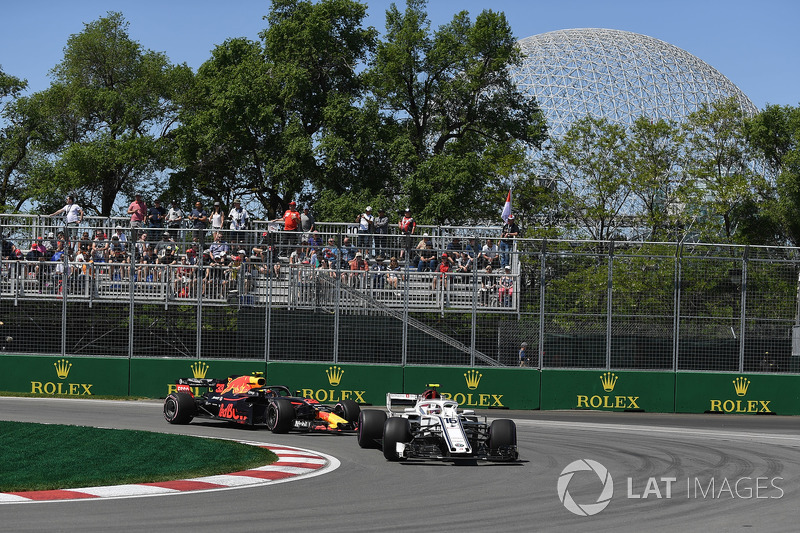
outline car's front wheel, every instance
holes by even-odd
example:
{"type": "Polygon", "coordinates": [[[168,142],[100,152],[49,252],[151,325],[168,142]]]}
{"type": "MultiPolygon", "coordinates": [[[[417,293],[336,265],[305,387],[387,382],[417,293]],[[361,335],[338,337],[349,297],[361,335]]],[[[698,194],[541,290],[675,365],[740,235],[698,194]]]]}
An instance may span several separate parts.
{"type": "Polygon", "coordinates": [[[287,433],[291,428],[296,415],[291,402],[285,399],[275,399],[268,405],[266,415],[266,424],[268,429],[274,433],[287,433]]]}
{"type": "Polygon", "coordinates": [[[517,443],[516,426],[514,421],[506,419],[499,419],[491,422],[489,429],[489,435],[488,442],[491,455],[497,455],[502,447],[507,447],[512,446],[516,447],[517,443]]]}
{"type": "Polygon", "coordinates": [[[349,399],[345,399],[335,405],[334,409],[334,413],[343,418],[352,424],[358,420],[361,410],[358,404],[354,401],[349,399]]]}
{"type": "Polygon", "coordinates": [[[383,430],[383,453],[385,458],[390,461],[396,461],[400,460],[400,456],[397,451],[397,443],[409,443],[412,439],[409,420],[399,417],[391,417],[386,420],[383,430]]]}
{"type": "Polygon", "coordinates": [[[379,439],[383,436],[384,425],[387,418],[386,412],[373,409],[360,411],[358,419],[358,426],[357,439],[358,443],[361,448],[377,448],[379,439]]]}
{"type": "Polygon", "coordinates": [[[195,405],[194,398],[189,394],[185,392],[176,392],[168,395],[164,402],[163,410],[165,418],[170,424],[189,424],[194,417],[195,411],[195,405]]]}

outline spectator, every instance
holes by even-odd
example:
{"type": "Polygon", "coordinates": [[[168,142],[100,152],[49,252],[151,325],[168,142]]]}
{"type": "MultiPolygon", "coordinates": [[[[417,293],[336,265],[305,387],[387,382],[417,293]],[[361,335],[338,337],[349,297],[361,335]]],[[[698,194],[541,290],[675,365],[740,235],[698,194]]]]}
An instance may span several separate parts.
{"type": "Polygon", "coordinates": [[[340,259],[342,268],[348,268],[351,260],[355,258],[356,249],[351,243],[349,237],[344,237],[342,244],[339,250],[340,255],[339,259],[340,259]]]}
{"type": "Polygon", "coordinates": [[[182,257],[180,263],[180,265],[176,271],[174,288],[175,294],[178,298],[189,298],[193,297],[193,293],[195,274],[196,269],[192,267],[187,257],[182,257]]]}
{"type": "Polygon", "coordinates": [[[121,243],[124,251],[127,247],[126,245],[127,241],[127,237],[121,225],[116,225],[112,237],[116,236],[120,243],[121,243]]]}
{"type": "Polygon", "coordinates": [[[428,233],[423,233],[422,238],[419,242],[416,247],[419,250],[427,248],[429,244],[432,248],[432,242],[430,237],[428,233]]]}
{"type": "Polygon", "coordinates": [[[355,255],[353,259],[349,261],[349,268],[351,272],[349,276],[349,281],[351,286],[362,287],[365,285],[363,282],[365,278],[363,272],[369,271],[369,264],[364,260],[362,252],[355,252],[355,255]]]}
{"type": "Polygon", "coordinates": [[[135,251],[134,261],[138,261],[144,254],[147,247],[147,232],[141,232],[138,239],[135,244],[135,248],[134,253],[135,251]]]}
{"type": "Polygon", "coordinates": [[[436,268],[437,275],[433,277],[432,287],[434,291],[437,289],[437,283],[440,278],[442,282],[442,289],[446,292],[448,283],[448,276],[453,267],[452,259],[446,251],[441,256],[441,260],[436,268]]]}
{"type": "Polygon", "coordinates": [[[2,239],[2,260],[13,260],[17,258],[16,253],[17,249],[13,243],[13,242],[8,239],[4,236],[0,236],[2,239]]]}
{"type": "Polygon", "coordinates": [[[392,256],[390,259],[387,275],[386,277],[389,288],[394,289],[394,290],[398,289],[399,279],[401,269],[397,257],[392,256]]]}
{"type": "Polygon", "coordinates": [[[301,221],[301,216],[296,208],[296,202],[290,200],[289,207],[285,212],[283,216],[284,225],[283,229],[286,237],[286,243],[291,246],[297,244],[299,241],[298,237],[301,227],[300,225],[301,221]]]}
{"type": "Polygon", "coordinates": [[[372,273],[371,278],[371,285],[373,289],[383,290],[385,286],[387,267],[385,263],[385,259],[382,255],[378,255],[375,260],[375,264],[370,269],[372,273]]]}
{"type": "MultiPolygon", "coordinates": [[[[260,263],[258,270],[260,274],[269,277],[273,277],[277,280],[279,280],[281,275],[281,266],[280,262],[275,254],[271,253],[269,249],[262,249],[254,248],[254,252],[258,251],[257,256],[260,263]]],[[[256,262],[255,257],[253,262],[256,262]]]]}
{"type": "Polygon", "coordinates": [[[150,235],[150,240],[155,240],[159,234],[159,230],[163,228],[167,212],[165,208],[161,204],[161,199],[156,199],[153,206],[149,209],[147,217],[148,227],[151,228],[150,235]]]}
{"type": "Polygon", "coordinates": [[[405,235],[400,256],[401,259],[407,255],[410,255],[411,237],[413,234],[416,227],[416,222],[411,214],[410,207],[405,209],[404,215],[398,223],[398,227],[402,235],[405,235]]]}
{"type": "Polygon", "coordinates": [[[79,241],[79,245],[84,246],[86,247],[87,251],[92,249],[92,244],[93,244],[88,231],[84,231],[81,236],[80,240],[79,241]]]}
{"type": "Polygon", "coordinates": [[[528,343],[524,341],[521,345],[518,356],[519,362],[519,367],[526,367],[530,366],[530,358],[527,351],[528,343]]]}
{"type": "Polygon", "coordinates": [[[356,220],[358,224],[358,246],[364,256],[368,258],[371,250],[372,243],[371,242],[373,230],[374,218],[371,206],[367,206],[364,213],[359,215],[356,220]]]}
{"type": "Polygon", "coordinates": [[[167,212],[166,221],[166,225],[170,233],[173,240],[177,241],[180,237],[180,228],[184,219],[184,213],[180,208],[176,200],[172,200],[170,203],[171,207],[167,212]]]}
{"type": "Polygon", "coordinates": [[[50,260],[57,248],[57,242],[53,232],[49,232],[46,239],[43,239],[42,243],[45,249],[45,256],[46,260],[50,260]]]}
{"type": "Polygon", "coordinates": [[[66,205],[49,216],[53,217],[63,213],[65,230],[69,235],[70,240],[74,239],[77,235],[77,226],[83,221],[84,213],[81,207],[74,203],[74,197],[70,194],[66,200],[66,205]]]}
{"type": "Polygon", "coordinates": [[[194,231],[194,237],[198,239],[205,236],[205,231],[208,226],[208,222],[209,218],[207,212],[203,209],[202,202],[196,200],[195,206],[190,215],[189,219],[192,223],[194,231]]]}
{"type": "Polygon", "coordinates": [[[493,305],[496,300],[496,295],[497,289],[496,280],[492,272],[492,267],[490,263],[485,269],[485,274],[481,276],[481,288],[479,289],[480,297],[480,306],[488,306],[493,305]]]}
{"type": "Polygon", "coordinates": [[[378,215],[374,217],[373,225],[375,248],[376,255],[386,256],[388,252],[387,247],[387,241],[389,230],[389,219],[385,212],[385,208],[378,208],[378,215]]]}
{"type": "Polygon", "coordinates": [[[468,282],[468,278],[466,275],[472,272],[473,264],[472,257],[465,251],[461,253],[451,251],[454,256],[454,269],[456,273],[465,275],[459,277],[462,282],[468,282]]]}
{"type": "Polygon", "coordinates": [[[504,271],[502,276],[500,277],[499,282],[498,291],[499,305],[503,307],[509,307],[511,306],[513,291],[513,278],[511,275],[511,268],[509,264],[502,268],[504,271]]]}
{"type": "Polygon", "coordinates": [[[189,247],[186,251],[185,256],[189,265],[196,265],[198,258],[198,247],[197,243],[192,242],[189,247]]]}
{"type": "Polygon", "coordinates": [[[92,260],[95,262],[104,262],[108,260],[110,252],[110,243],[105,239],[105,235],[99,231],[95,233],[92,243],[92,260]]]}
{"type": "Polygon", "coordinates": [[[501,231],[501,237],[499,246],[500,256],[500,263],[502,267],[510,264],[510,255],[508,252],[513,249],[513,239],[519,235],[519,229],[512,214],[508,216],[508,218],[501,231]]]}
{"type": "Polygon", "coordinates": [[[211,226],[212,234],[220,231],[223,229],[225,221],[225,216],[219,201],[213,203],[213,208],[210,214],[211,226]]]}
{"type": "Polygon", "coordinates": [[[249,214],[246,209],[242,207],[240,198],[236,198],[233,202],[234,208],[229,212],[230,228],[233,232],[232,240],[236,243],[245,243],[245,235],[244,231],[248,229],[250,224],[249,214]]]}
{"type": "Polygon", "coordinates": [[[148,213],[146,203],[144,202],[140,193],[136,193],[134,196],[134,200],[129,206],[127,212],[131,216],[130,223],[131,228],[138,228],[143,226],[148,213]]]}
{"type": "Polygon", "coordinates": [[[169,247],[176,247],[176,243],[172,239],[171,235],[168,231],[164,231],[160,236],[161,240],[156,243],[155,248],[156,255],[159,257],[163,256],[168,246],[169,247]]]}
{"type": "Polygon", "coordinates": [[[447,246],[446,250],[449,251],[461,252],[464,250],[464,246],[459,236],[454,236],[451,242],[447,246]]]}
{"type": "Polygon", "coordinates": [[[334,238],[328,238],[328,245],[322,249],[322,259],[328,264],[328,268],[336,268],[336,265],[338,265],[338,258],[339,252],[335,244],[334,238]]]}
{"type": "Polygon", "coordinates": [[[226,241],[224,241],[222,232],[216,232],[214,235],[214,240],[210,246],[209,245],[209,250],[213,259],[219,262],[225,253],[226,254],[230,251],[230,247],[226,241]]]}
{"type": "Polygon", "coordinates": [[[315,223],[315,218],[310,212],[309,206],[304,206],[303,212],[301,216],[301,228],[303,233],[308,234],[316,230],[315,223]]]}
{"type": "Polygon", "coordinates": [[[493,269],[499,268],[500,259],[499,258],[499,252],[497,246],[492,239],[487,239],[486,243],[483,247],[479,256],[479,265],[492,265],[493,269]]]}
{"type": "Polygon", "coordinates": [[[433,248],[432,244],[428,244],[424,249],[419,250],[418,255],[419,259],[417,269],[420,272],[432,272],[436,271],[437,263],[437,255],[433,248]]]}
{"type": "Polygon", "coordinates": [[[177,264],[177,258],[174,252],[174,247],[171,245],[167,245],[164,250],[163,254],[159,258],[158,263],[162,265],[172,265],[177,264]]]}

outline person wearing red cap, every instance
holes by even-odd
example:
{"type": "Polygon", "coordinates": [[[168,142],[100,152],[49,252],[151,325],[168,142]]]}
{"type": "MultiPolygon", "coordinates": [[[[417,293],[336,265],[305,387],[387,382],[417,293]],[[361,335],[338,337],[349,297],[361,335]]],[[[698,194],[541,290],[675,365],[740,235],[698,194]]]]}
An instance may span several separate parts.
{"type": "Polygon", "coordinates": [[[284,231],[287,232],[287,243],[292,246],[296,245],[298,242],[298,238],[300,230],[301,216],[296,207],[296,202],[290,200],[289,205],[289,209],[286,210],[283,216],[284,224],[284,231]]]}

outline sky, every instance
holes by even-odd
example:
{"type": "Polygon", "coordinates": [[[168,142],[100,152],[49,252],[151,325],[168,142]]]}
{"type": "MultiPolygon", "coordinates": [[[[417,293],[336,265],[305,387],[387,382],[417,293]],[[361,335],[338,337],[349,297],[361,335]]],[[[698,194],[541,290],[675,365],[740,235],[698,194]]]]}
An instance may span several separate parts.
{"type": "MultiPolygon", "coordinates": [[[[521,38],[556,30],[575,28],[606,28],[635,32],[662,40],[685,50],[711,65],[738,86],[760,110],[768,104],[800,106],[800,33],[796,28],[800,15],[800,2],[796,0],[517,0],[429,0],[428,11],[433,28],[449,22],[457,11],[466,10],[473,17],[485,9],[504,12],[516,37],[521,38]]],[[[255,40],[267,24],[263,19],[269,9],[269,0],[71,0],[5,0],[0,8],[3,20],[0,36],[0,68],[7,74],[29,80],[29,93],[45,89],[50,85],[49,71],[63,59],[63,49],[70,35],[82,32],[85,24],[98,19],[110,11],[120,11],[129,23],[129,35],[146,49],[165,53],[173,64],[185,63],[195,70],[210,57],[212,48],[232,37],[245,37],[255,40]]],[[[367,23],[383,33],[388,0],[361,0],[369,6],[367,23]]]]}

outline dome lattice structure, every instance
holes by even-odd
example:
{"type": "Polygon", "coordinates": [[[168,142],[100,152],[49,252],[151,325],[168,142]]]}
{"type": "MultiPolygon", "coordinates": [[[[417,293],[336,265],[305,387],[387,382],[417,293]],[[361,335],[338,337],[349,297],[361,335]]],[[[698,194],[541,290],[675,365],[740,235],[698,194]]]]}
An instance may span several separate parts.
{"type": "Polygon", "coordinates": [[[753,116],[758,110],[739,88],[719,72],[695,56],[669,43],[637,33],[607,29],[570,29],[550,32],[525,38],[518,42],[525,57],[522,67],[512,71],[512,76],[520,90],[535,97],[547,119],[552,137],[561,137],[576,120],[589,116],[605,118],[614,123],[629,126],[641,115],[655,120],[666,119],[681,121],[701,104],[735,96],[746,115],[753,116]]]}

